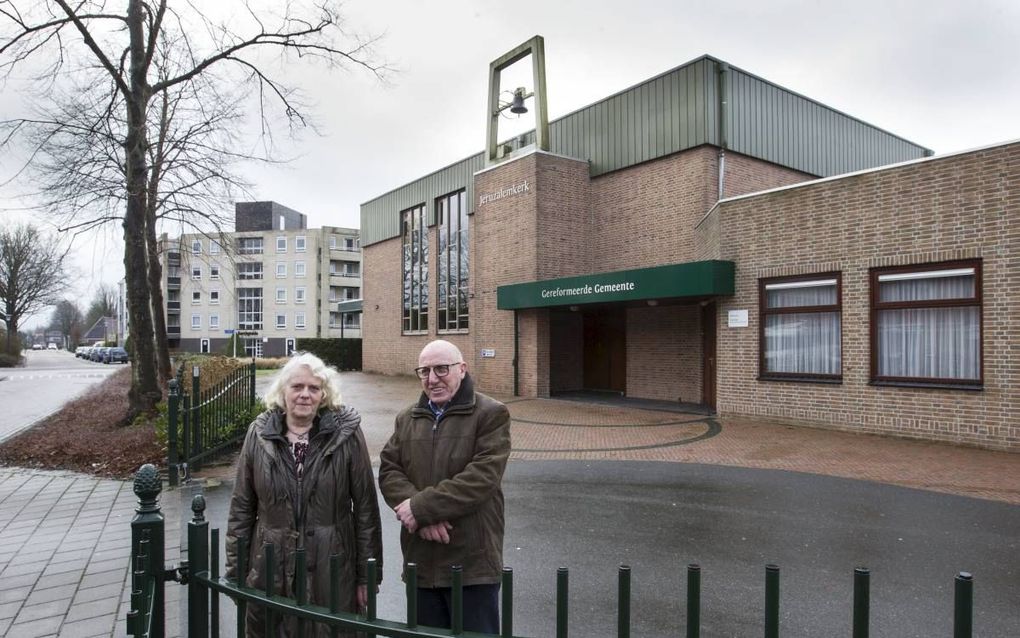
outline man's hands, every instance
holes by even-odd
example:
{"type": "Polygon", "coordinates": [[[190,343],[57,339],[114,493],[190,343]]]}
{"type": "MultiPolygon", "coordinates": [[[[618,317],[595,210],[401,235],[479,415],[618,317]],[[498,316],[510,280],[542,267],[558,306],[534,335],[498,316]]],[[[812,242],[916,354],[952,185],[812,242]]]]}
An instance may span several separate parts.
{"type": "Polygon", "coordinates": [[[397,518],[408,532],[413,534],[417,531],[418,525],[411,508],[410,499],[405,499],[394,508],[397,518]]]}
{"type": "Polygon", "coordinates": [[[356,590],[356,599],[358,612],[367,608],[368,597],[366,584],[358,584],[356,590]]]}
{"type": "Polygon", "coordinates": [[[438,542],[444,544],[449,544],[450,540],[449,531],[453,529],[452,524],[447,521],[441,521],[441,522],[423,527],[418,531],[418,535],[423,539],[429,541],[438,542]]]}
{"type": "Polygon", "coordinates": [[[419,529],[418,523],[414,516],[410,503],[410,499],[405,499],[394,508],[397,518],[408,532],[412,534],[417,533],[424,540],[446,544],[450,543],[450,537],[449,533],[453,528],[452,524],[447,521],[443,521],[430,525],[425,526],[419,529]]]}

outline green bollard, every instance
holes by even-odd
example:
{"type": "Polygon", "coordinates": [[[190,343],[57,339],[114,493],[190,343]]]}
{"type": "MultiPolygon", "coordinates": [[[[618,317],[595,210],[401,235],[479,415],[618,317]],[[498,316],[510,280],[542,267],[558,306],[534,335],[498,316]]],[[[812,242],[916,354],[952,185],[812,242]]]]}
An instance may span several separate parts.
{"type": "Polygon", "coordinates": [[[700,634],[700,612],[701,582],[700,565],[692,563],[688,565],[687,578],[687,630],[686,634],[687,638],[699,638],[700,634]]]}
{"type": "Polygon", "coordinates": [[[852,633],[853,638],[868,638],[870,621],[870,573],[867,568],[859,567],[854,570],[853,628],[852,633]]]}
{"type": "Polygon", "coordinates": [[[770,564],[766,566],[765,614],[765,638],[779,638],[779,580],[780,570],[778,566],[770,564]]]}
{"type": "Polygon", "coordinates": [[[955,577],[954,614],[954,638],[971,638],[973,621],[973,578],[971,573],[961,572],[955,577]]]}
{"type": "Polygon", "coordinates": [[[567,567],[560,567],[557,571],[557,596],[556,619],[556,638],[567,638],[568,632],[568,581],[569,573],[567,567]]]}
{"type": "Polygon", "coordinates": [[[630,634],[630,609],[631,587],[631,571],[629,566],[625,565],[620,565],[618,571],[618,628],[617,632],[618,638],[629,638],[630,634]]]}
{"type": "Polygon", "coordinates": [[[513,630],[513,573],[512,569],[508,567],[504,567],[502,573],[502,604],[501,627],[501,634],[502,638],[512,638],[513,630]]]}
{"type": "Polygon", "coordinates": [[[452,593],[451,616],[451,635],[461,635],[463,632],[463,605],[462,566],[458,565],[451,566],[452,576],[452,593]]]}
{"type": "Polygon", "coordinates": [[[416,563],[407,563],[405,568],[406,604],[407,605],[406,612],[407,625],[409,629],[415,629],[417,626],[417,567],[416,563]]]}
{"type": "MultiPolygon", "coordinates": [[[[376,558],[369,558],[367,561],[367,601],[366,620],[373,621],[377,620],[376,597],[376,593],[378,578],[378,567],[376,558]]],[[[366,638],[375,638],[375,633],[369,633],[366,638]]]]}

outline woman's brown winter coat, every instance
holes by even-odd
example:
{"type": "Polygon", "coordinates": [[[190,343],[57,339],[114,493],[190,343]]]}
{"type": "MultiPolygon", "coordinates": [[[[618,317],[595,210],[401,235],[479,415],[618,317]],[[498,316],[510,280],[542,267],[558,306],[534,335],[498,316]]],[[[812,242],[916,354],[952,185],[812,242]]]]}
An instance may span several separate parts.
{"type": "MultiPolygon", "coordinates": [[[[340,598],[342,611],[355,611],[357,585],[366,583],[367,558],[378,560],[380,579],[382,572],[381,525],[370,458],[360,424],[360,416],[350,407],[345,406],[336,411],[321,410],[311,431],[302,480],[298,481],[294,459],[285,435],[285,414],[280,410],[266,411],[251,424],[238,459],[236,481],[231,501],[226,538],[227,579],[236,579],[237,539],[249,538],[246,586],[265,590],[264,544],[275,544],[275,593],[291,598],[296,598],[295,549],[305,548],[309,603],[329,607],[329,556],[339,554],[341,563],[340,598]]],[[[248,605],[247,636],[264,636],[264,621],[260,607],[248,605]]],[[[279,623],[275,637],[296,635],[295,619],[279,623]]],[[[319,625],[305,635],[329,636],[328,627],[319,625]]]]}

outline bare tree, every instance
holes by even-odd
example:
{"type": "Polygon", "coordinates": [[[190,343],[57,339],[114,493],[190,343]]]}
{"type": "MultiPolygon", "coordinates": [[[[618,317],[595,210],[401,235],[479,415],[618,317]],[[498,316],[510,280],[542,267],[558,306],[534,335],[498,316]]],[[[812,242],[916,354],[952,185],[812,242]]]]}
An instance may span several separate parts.
{"type": "MultiPolygon", "coordinates": [[[[359,39],[346,30],[337,7],[331,0],[323,0],[314,4],[298,0],[258,9],[247,1],[223,23],[200,13],[191,2],[181,11],[168,7],[166,0],[128,0],[125,14],[109,12],[101,0],[81,0],[73,5],[66,0],[10,0],[0,3],[0,15],[7,23],[6,33],[0,37],[0,71],[8,74],[23,64],[43,65],[38,78],[52,88],[73,77],[88,96],[86,114],[100,113],[100,117],[69,118],[83,136],[100,140],[97,152],[122,169],[123,181],[118,185],[110,173],[86,164],[68,176],[88,183],[85,198],[108,203],[98,222],[121,219],[125,244],[124,265],[129,318],[135,347],[129,416],[152,410],[162,395],[158,380],[151,286],[154,267],[155,219],[196,207],[185,201],[160,197],[170,165],[157,163],[173,157],[153,133],[152,106],[159,105],[161,127],[167,122],[173,93],[204,95],[210,85],[251,92],[255,98],[264,134],[271,134],[274,104],[293,128],[309,125],[299,94],[285,81],[282,68],[273,70],[264,53],[275,50],[288,59],[320,62],[330,67],[354,65],[379,75],[386,69],[371,62],[371,40],[359,39]]],[[[37,130],[38,120],[12,120],[2,141],[14,141],[24,130],[37,130]]],[[[46,135],[33,152],[33,158],[50,143],[46,135]]]]}
{"type": "Polygon", "coordinates": [[[56,304],[50,319],[48,330],[58,331],[65,335],[68,344],[73,345],[79,343],[83,330],[84,318],[80,309],[73,300],[65,298],[56,304]]]}
{"type": "Polygon", "coordinates": [[[20,321],[55,302],[59,294],[68,287],[68,278],[65,268],[66,252],[54,238],[46,236],[30,225],[20,225],[12,228],[0,230],[0,298],[7,335],[5,350],[8,354],[17,355],[21,352],[17,337],[20,321]]]}
{"type": "Polygon", "coordinates": [[[101,284],[96,287],[91,300],[85,314],[84,322],[86,330],[91,328],[99,318],[115,316],[117,303],[117,292],[112,286],[105,284],[101,284]]]}

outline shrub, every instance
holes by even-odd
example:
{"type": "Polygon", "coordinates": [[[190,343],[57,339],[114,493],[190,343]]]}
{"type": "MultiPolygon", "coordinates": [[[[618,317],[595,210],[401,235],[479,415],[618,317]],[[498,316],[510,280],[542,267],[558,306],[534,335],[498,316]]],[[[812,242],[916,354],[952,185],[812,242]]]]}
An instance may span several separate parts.
{"type": "Polygon", "coordinates": [[[362,370],[362,339],[298,338],[296,345],[298,351],[306,351],[319,357],[339,370],[362,370]]]}
{"type": "Polygon", "coordinates": [[[15,355],[11,355],[6,353],[0,353],[0,367],[17,367],[20,363],[20,357],[15,355]]]}
{"type": "Polygon", "coordinates": [[[282,368],[290,358],[287,357],[278,357],[274,358],[259,358],[255,360],[256,370],[262,370],[271,369],[273,370],[282,368]]]}

